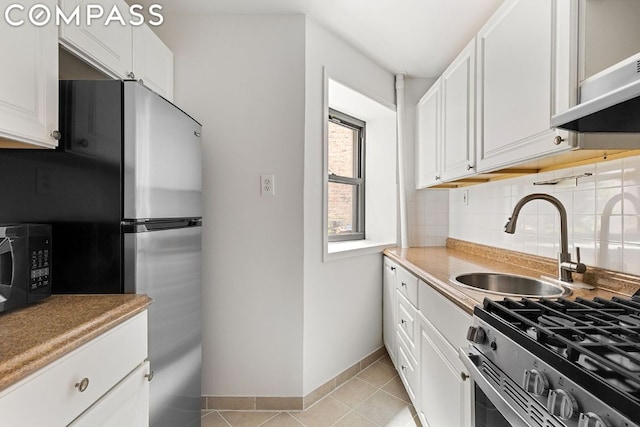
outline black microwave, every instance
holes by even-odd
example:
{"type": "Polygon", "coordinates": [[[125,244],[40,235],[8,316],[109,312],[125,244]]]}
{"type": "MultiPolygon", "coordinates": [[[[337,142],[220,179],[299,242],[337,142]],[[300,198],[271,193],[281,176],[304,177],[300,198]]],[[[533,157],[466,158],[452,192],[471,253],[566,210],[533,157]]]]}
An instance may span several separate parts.
{"type": "Polygon", "coordinates": [[[51,226],[46,224],[6,224],[0,226],[0,313],[26,306],[41,300],[51,295],[51,226]]]}

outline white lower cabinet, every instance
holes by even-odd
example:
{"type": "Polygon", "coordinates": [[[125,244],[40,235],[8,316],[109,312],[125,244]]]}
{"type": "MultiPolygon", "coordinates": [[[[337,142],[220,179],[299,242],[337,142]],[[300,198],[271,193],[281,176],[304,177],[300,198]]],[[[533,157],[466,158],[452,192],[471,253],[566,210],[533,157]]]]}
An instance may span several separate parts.
{"type": "Polygon", "coordinates": [[[413,402],[417,401],[418,397],[417,392],[419,385],[419,376],[418,363],[407,349],[402,340],[400,333],[398,333],[397,362],[397,367],[400,376],[405,386],[406,391],[413,402]]]}
{"type": "Polygon", "coordinates": [[[394,363],[415,408],[423,427],[471,427],[472,421],[471,381],[464,366],[458,357],[458,349],[466,344],[466,331],[471,322],[471,316],[435,290],[433,287],[417,278],[389,258],[385,257],[385,273],[384,286],[385,298],[391,298],[387,294],[390,283],[387,266],[395,268],[393,276],[396,290],[394,310],[383,310],[383,327],[385,345],[392,340],[387,336],[393,328],[395,346],[393,350],[394,363]]]}
{"type": "Polygon", "coordinates": [[[425,317],[419,314],[419,324],[420,336],[419,340],[420,354],[420,399],[416,406],[422,425],[433,427],[442,426],[453,427],[464,427],[471,426],[471,381],[466,378],[467,372],[458,358],[457,352],[442,336],[425,317]]]}
{"type": "Polygon", "coordinates": [[[471,316],[462,310],[426,283],[420,281],[418,300],[419,353],[420,371],[420,399],[415,405],[423,426],[471,427],[472,423],[471,381],[468,377],[468,373],[458,356],[458,349],[466,345],[466,332],[471,322],[471,316]]]}
{"type": "Polygon", "coordinates": [[[147,315],[145,311],[95,338],[0,392],[0,412],[2,416],[2,425],[39,427],[66,426],[73,422],[78,426],[124,426],[137,427],[148,426],[148,401],[149,387],[146,375],[150,373],[147,359],[147,315]]]}
{"type": "Polygon", "coordinates": [[[117,385],[83,414],[69,425],[76,427],[93,427],[97,426],[108,427],[135,426],[147,426],[149,422],[149,386],[148,375],[150,371],[149,362],[145,362],[117,385]]]}
{"type": "Polygon", "coordinates": [[[392,261],[388,257],[384,257],[383,284],[383,342],[391,359],[395,364],[396,354],[395,340],[396,310],[396,298],[395,281],[398,265],[392,261]]]}

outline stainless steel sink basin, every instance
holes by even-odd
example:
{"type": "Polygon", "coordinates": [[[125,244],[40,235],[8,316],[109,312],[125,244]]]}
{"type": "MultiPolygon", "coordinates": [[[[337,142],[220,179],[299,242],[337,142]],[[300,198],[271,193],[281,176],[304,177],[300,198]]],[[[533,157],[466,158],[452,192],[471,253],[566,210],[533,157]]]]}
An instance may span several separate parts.
{"type": "Polygon", "coordinates": [[[458,275],[451,277],[452,282],[456,285],[488,293],[513,296],[536,297],[559,297],[568,295],[572,292],[568,289],[558,285],[529,277],[500,273],[490,273],[478,272],[458,275]]]}

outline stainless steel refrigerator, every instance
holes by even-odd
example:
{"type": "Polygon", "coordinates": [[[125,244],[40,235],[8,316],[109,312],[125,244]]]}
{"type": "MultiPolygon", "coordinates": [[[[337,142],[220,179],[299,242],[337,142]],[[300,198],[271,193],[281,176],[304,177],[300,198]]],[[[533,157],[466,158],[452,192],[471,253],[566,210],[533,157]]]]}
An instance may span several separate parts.
{"type": "Polygon", "coordinates": [[[0,150],[0,222],[40,222],[52,224],[52,280],[54,293],[142,293],[150,295],[154,301],[149,308],[149,358],[154,375],[150,385],[150,425],[154,427],[200,426],[201,364],[201,220],[202,213],[201,125],[173,104],[136,82],[106,80],[102,81],[60,81],[60,124],[62,139],[57,150],[0,150]]]}

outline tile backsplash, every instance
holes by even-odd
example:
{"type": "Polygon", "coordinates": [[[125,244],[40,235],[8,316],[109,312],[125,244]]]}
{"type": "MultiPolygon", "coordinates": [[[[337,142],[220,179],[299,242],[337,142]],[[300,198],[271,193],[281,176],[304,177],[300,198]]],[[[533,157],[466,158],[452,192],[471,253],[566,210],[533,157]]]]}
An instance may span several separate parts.
{"type": "Polygon", "coordinates": [[[446,190],[420,190],[413,192],[413,196],[408,199],[408,230],[409,246],[413,247],[426,246],[444,246],[445,241],[449,234],[449,192],[446,190]]]}
{"type": "Polygon", "coordinates": [[[575,246],[580,247],[583,262],[588,265],[640,275],[640,156],[636,156],[550,172],[535,174],[463,188],[450,190],[448,194],[438,191],[417,191],[413,201],[414,206],[409,206],[410,246],[438,245],[442,240],[443,230],[448,227],[448,235],[454,238],[542,256],[555,258],[559,250],[559,215],[555,207],[546,201],[538,200],[532,201],[523,207],[519,216],[515,234],[511,235],[504,232],[504,227],[515,205],[523,196],[533,193],[548,193],[559,199],[566,208],[568,216],[568,234],[570,250],[575,261],[575,246]],[[593,175],[573,181],[568,181],[555,185],[533,185],[537,182],[585,173],[593,175]],[[448,197],[448,213],[441,207],[448,197]],[[468,191],[468,205],[464,200],[468,191]]]}

